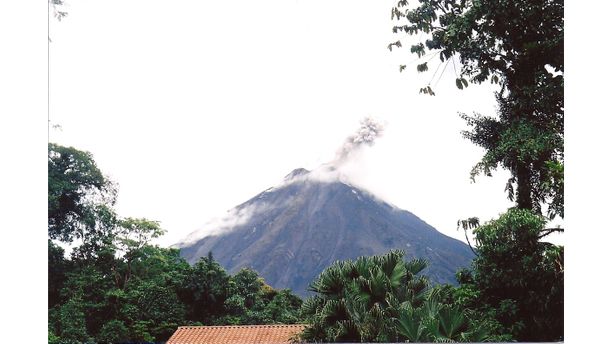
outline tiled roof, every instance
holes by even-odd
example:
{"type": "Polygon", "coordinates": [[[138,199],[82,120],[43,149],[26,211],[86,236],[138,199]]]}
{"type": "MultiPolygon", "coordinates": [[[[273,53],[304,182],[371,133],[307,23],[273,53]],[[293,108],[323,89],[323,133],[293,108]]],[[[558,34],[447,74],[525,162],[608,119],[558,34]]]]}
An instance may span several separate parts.
{"type": "Polygon", "coordinates": [[[181,326],[177,330],[167,342],[167,344],[245,344],[249,343],[266,344],[281,344],[290,343],[293,338],[305,328],[305,325],[247,325],[243,326],[181,326]]]}

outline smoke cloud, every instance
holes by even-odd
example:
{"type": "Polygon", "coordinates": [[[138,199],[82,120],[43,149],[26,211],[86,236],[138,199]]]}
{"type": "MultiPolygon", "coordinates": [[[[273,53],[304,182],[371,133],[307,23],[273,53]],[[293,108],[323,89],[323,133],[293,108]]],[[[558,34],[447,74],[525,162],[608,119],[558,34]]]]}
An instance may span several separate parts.
{"type": "MultiPolygon", "coordinates": [[[[339,181],[352,185],[354,171],[359,169],[357,155],[364,147],[374,146],[376,140],[382,136],[385,127],[383,123],[370,117],[367,117],[361,120],[360,125],[357,131],[345,139],[343,144],[338,150],[335,157],[332,161],[323,164],[311,171],[300,169],[295,170],[285,177],[280,186],[284,186],[292,183],[313,180],[329,183],[339,181]]],[[[204,237],[218,235],[248,222],[251,217],[274,208],[275,204],[264,202],[257,203],[231,209],[223,216],[211,220],[199,229],[193,232],[175,246],[179,247],[191,244],[204,237]]],[[[271,188],[267,191],[275,190],[271,188]]]]}
{"type": "Polygon", "coordinates": [[[308,180],[315,180],[321,182],[333,182],[340,181],[349,184],[360,174],[356,172],[362,168],[362,163],[359,158],[363,148],[373,146],[378,138],[382,136],[385,128],[385,124],[371,117],[365,117],[360,122],[359,128],[345,139],[342,145],[337,151],[335,156],[332,160],[317,167],[311,171],[300,169],[294,171],[284,179],[284,184],[308,180]]]}
{"type": "Polygon", "coordinates": [[[176,247],[180,247],[191,244],[207,236],[212,236],[220,234],[243,224],[247,223],[252,216],[268,211],[272,206],[266,202],[251,204],[230,209],[224,216],[214,218],[210,220],[200,228],[192,232],[185,238],[175,245],[176,247]]]}
{"type": "Polygon", "coordinates": [[[348,160],[356,151],[365,146],[373,146],[376,139],[382,136],[384,129],[384,125],[380,122],[370,117],[366,117],[361,121],[359,129],[353,134],[346,138],[344,143],[337,153],[335,159],[330,164],[337,167],[348,160]]]}

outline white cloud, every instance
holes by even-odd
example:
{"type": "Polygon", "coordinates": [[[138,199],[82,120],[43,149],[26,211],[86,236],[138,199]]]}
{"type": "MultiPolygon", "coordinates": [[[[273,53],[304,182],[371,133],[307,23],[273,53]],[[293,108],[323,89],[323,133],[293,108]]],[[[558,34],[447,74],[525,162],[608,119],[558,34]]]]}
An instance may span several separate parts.
{"type": "Polygon", "coordinates": [[[224,216],[212,218],[202,226],[188,235],[182,240],[177,243],[178,247],[193,243],[206,236],[215,236],[234,228],[237,226],[247,223],[250,218],[255,215],[266,211],[270,209],[271,205],[264,202],[232,208],[228,210],[224,216]]]}

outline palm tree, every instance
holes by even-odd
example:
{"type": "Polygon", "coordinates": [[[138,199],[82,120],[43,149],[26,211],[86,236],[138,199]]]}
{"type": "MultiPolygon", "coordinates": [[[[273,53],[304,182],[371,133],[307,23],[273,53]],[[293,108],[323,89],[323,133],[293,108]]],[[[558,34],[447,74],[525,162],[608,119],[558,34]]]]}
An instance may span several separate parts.
{"type": "Polygon", "coordinates": [[[382,256],[361,257],[353,261],[349,260],[336,262],[322,272],[309,288],[315,295],[305,301],[302,307],[302,313],[309,323],[299,339],[306,341],[341,342],[385,342],[408,341],[412,342],[469,341],[486,341],[489,337],[485,330],[478,330],[465,311],[456,306],[442,302],[449,297],[447,289],[437,287],[429,288],[427,277],[418,274],[428,265],[424,259],[414,259],[408,262],[404,261],[404,251],[394,250],[382,256]]]}

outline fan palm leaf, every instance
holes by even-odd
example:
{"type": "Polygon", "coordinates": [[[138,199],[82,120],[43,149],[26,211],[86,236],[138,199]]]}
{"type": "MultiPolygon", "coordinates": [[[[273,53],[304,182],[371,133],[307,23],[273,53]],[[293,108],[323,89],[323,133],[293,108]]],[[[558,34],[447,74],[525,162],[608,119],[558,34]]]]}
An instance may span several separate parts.
{"type": "Polygon", "coordinates": [[[439,310],[438,315],[439,323],[440,327],[440,331],[444,336],[448,338],[455,339],[460,338],[460,334],[468,329],[468,323],[466,318],[463,313],[459,309],[445,305],[439,310]]]}
{"type": "Polygon", "coordinates": [[[397,323],[397,330],[400,335],[405,339],[411,342],[419,342],[424,340],[423,335],[425,328],[422,323],[420,317],[416,313],[414,309],[410,307],[399,310],[399,316],[396,321],[397,323]]]}
{"type": "Polygon", "coordinates": [[[406,262],[406,269],[414,275],[416,275],[426,268],[428,264],[426,260],[424,259],[419,258],[417,259],[413,259],[408,262],[406,262]]]}

